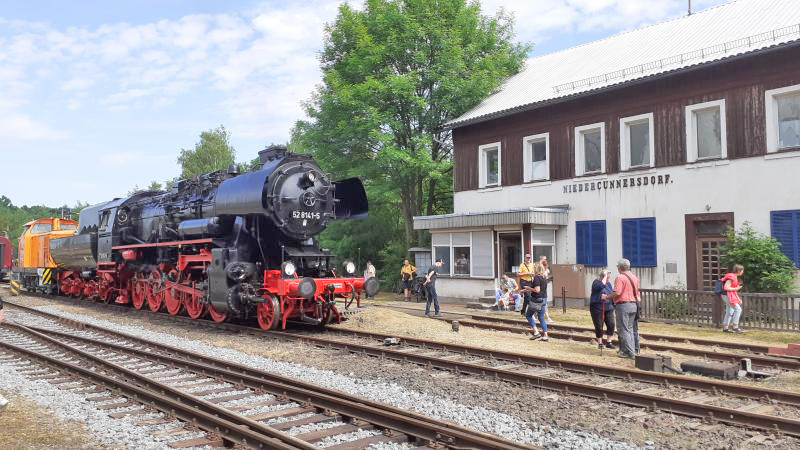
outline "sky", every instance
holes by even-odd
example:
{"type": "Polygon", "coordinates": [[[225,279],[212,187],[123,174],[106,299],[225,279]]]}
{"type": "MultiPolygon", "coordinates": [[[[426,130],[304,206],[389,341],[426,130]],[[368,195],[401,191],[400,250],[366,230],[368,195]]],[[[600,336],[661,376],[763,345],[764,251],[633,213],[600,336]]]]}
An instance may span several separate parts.
{"type": "MultiPolygon", "coordinates": [[[[138,0],[134,2],[109,2],[101,0],[0,0],[0,194],[9,197],[15,205],[73,205],[79,201],[93,204],[126,195],[129,190],[173,178],[180,172],[176,159],[182,148],[192,149],[202,131],[223,125],[230,131],[237,161],[250,161],[268,144],[287,142],[294,122],[304,118],[302,103],[308,100],[321,79],[318,56],[323,40],[325,23],[332,23],[343,0],[268,1],[246,0],[138,0]]],[[[687,0],[482,0],[483,14],[494,15],[500,7],[514,14],[517,40],[534,44],[531,58],[686,14],[687,0]]],[[[725,2],[721,0],[692,0],[694,11],[725,2]]],[[[348,1],[359,8],[363,1],[348,1]]]]}

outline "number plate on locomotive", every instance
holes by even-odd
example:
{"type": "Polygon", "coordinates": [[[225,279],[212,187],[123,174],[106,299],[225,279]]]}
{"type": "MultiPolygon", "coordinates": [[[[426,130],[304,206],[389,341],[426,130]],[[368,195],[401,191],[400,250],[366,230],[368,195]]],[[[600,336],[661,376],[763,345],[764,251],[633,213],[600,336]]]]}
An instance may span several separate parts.
{"type": "Polygon", "coordinates": [[[297,219],[314,219],[318,220],[322,217],[320,212],[300,211],[294,210],[292,212],[292,218],[297,219]]]}

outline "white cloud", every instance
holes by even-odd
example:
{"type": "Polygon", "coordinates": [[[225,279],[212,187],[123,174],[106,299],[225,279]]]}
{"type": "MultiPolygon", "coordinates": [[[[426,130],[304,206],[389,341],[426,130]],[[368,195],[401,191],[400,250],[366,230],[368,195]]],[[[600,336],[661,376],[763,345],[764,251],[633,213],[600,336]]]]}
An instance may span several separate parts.
{"type": "Polygon", "coordinates": [[[52,128],[24,114],[6,114],[0,121],[0,139],[14,141],[59,141],[67,138],[67,133],[52,128]]]}

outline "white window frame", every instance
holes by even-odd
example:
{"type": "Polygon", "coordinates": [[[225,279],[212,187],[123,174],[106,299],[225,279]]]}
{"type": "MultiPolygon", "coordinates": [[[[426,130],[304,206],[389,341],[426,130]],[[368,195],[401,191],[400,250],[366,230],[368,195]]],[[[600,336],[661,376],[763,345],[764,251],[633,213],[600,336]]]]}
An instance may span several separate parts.
{"type": "Polygon", "coordinates": [[[494,272],[495,254],[494,232],[490,229],[482,229],[477,231],[471,230],[446,232],[435,234],[447,236],[447,244],[439,243],[435,244],[431,243],[431,265],[435,264],[436,256],[436,247],[447,247],[450,257],[450,269],[448,274],[441,276],[453,279],[493,279],[495,276],[487,276],[483,275],[479,276],[474,275],[474,254],[473,233],[478,232],[491,232],[493,237],[492,241],[491,260],[492,271],[494,272]],[[455,274],[455,247],[465,248],[469,248],[469,274],[455,274]],[[453,233],[469,233],[469,245],[457,244],[453,244],[453,233]]]}
{"type": "Polygon", "coordinates": [[[691,163],[704,160],[727,159],[727,140],[726,117],[726,108],[725,99],[721,99],[692,105],[685,106],[686,134],[687,162],[691,163]],[[697,130],[697,122],[696,111],[711,109],[716,107],[720,109],[721,152],[719,157],[708,157],[700,158],[698,155],[697,130]]]}
{"type": "Polygon", "coordinates": [[[550,153],[549,132],[537,134],[523,137],[524,178],[524,182],[545,181],[550,180],[550,159],[549,157],[550,153]],[[545,143],[546,157],[545,163],[546,169],[546,173],[544,178],[533,179],[533,174],[532,147],[532,143],[542,141],[545,143]]]}
{"type": "Polygon", "coordinates": [[[575,147],[575,172],[576,176],[590,175],[606,173],[606,162],[605,164],[606,153],[605,122],[591,124],[577,127],[576,126],[574,131],[575,147]],[[583,140],[583,134],[588,131],[593,130],[599,128],[601,132],[601,168],[599,172],[590,172],[588,173],[584,171],[585,165],[585,156],[583,140]]]}
{"type": "Polygon", "coordinates": [[[651,168],[655,166],[654,135],[654,117],[653,112],[627,117],[620,119],[620,167],[621,171],[633,170],[651,168]],[[649,126],[649,164],[639,166],[631,167],[631,153],[629,135],[629,125],[642,123],[646,120],[649,126]]]}
{"type": "Polygon", "coordinates": [[[765,91],[765,106],[766,128],[766,135],[767,153],[776,153],[780,150],[779,146],[779,137],[777,103],[777,97],[787,94],[800,92],[800,84],[793,85],[765,91]]]}
{"type": "Polygon", "coordinates": [[[502,151],[501,144],[499,141],[491,143],[478,146],[479,168],[479,188],[492,187],[497,187],[502,186],[502,181],[501,177],[502,171],[502,151]],[[488,175],[487,171],[485,153],[489,150],[495,149],[496,147],[498,154],[498,171],[497,175],[498,181],[496,184],[487,184],[488,175]]]}

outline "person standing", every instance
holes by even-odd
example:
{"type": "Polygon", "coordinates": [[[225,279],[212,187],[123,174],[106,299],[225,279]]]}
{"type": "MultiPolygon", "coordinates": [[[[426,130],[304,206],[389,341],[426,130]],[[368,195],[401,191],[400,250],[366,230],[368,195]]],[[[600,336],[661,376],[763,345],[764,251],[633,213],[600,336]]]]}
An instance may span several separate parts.
{"type": "MultiPolygon", "coordinates": [[[[364,274],[364,278],[365,282],[370,278],[374,278],[376,275],[376,271],[375,267],[371,262],[371,260],[367,260],[365,267],[364,274]]],[[[369,294],[366,298],[370,298],[369,294]]]]}
{"type": "Polygon", "coordinates": [[[638,277],[630,271],[630,261],[624,258],[618,261],[617,266],[619,273],[614,282],[614,291],[612,295],[615,307],[620,345],[618,356],[622,358],[634,359],[640,350],[638,326],[640,297],[639,292],[640,283],[638,277]]]}
{"type": "Polygon", "coordinates": [[[441,267],[443,263],[442,259],[437,259],[433,265],[428,270],[423,284],[426,290],[427,297],[425,313],[425,317],[430,317],[430,309],[431,303],[433,303],[435,311],[434,317],[441,317],[439,304],[435,286],[439,268],[441,267]]]}
{"type": "Polygon", "coordinates": [[[526,315],[526,310],[529,302],[532,297],[531,290],[533,283],[533,264],[531,258],[531,254],[525,254],[524,260],[521,264],[518,271],[518,275],[520,282],[519,284],[523,291],[524,295],[524,300],[522,309],[520,311],[522,315],[526,315]]]}
{"type": "Polygon", "coordinates": [[[405,301],[410,301],[410,296],[413,280],[414,275],[416,272],[416,267],[411,264],[408,259],[404,259],[403,264],[400,271],[403,285],[404,295],[405,301]]]}
{"type": "Polygon", "coordinates": [[[547,322],[545,318],[545,313],[544,306],[547,301],[547,280],[544,274],[544,269],[542,265],[534,262],[533,267],[532,296],[528,303],[526,314],[526,318],[533,331],[532,340],[541,338],[542,341],[547,342],[549,339],[547,322]],[[539,334],[534,321],[534,315],[538,316],[539,324],[542,329],[542,335],[539,334]]]}
{"type": "Polygon", "coordinates": [[[610,280],[611,272],[604,269],[598,274],[598,278],[594,280],[591,287],[590,306],[590,313],[595,329],[596,342],[599,349],[606,348],[613,349],[615,348],[611,342],[615,329],[614,312],[614,308],[611,298],[613,292],[613,288],[610,280]],[[603,327],[604,323],[606,328],[605,333],[606,338],[603,338],[603,327]]]}
{"type": "MultiPolygon", "coordinates": [[[[542,266],[544,271],[543,275],[547,281],[548,285],[550,284],[553,278],[550,271],[547,256],[543,255],[540,257],[539,262],[542,266]]],[[[545,317],[548,323],[554,323],[554,322],[549,315],[548,309],[550,297],[552,292],[548,289],[548,297],[545,303],[544,307],[544,311],[545,317]]]]}
{"type": "Polygon", "coordinates": [[[721,280],[723,284],[723,289],[727,296],[726,309],[723,324],[723,332],[730,332],[743,333],[744,331],[739,328],[739,322],[742,312],[742,302],[738,292],[742,287],[740,278],[744,273],[744,266],[735,263],[731,272],[727,273],[721,280]],[[732,325],[732,330],[728,327],[732,325]]]}

